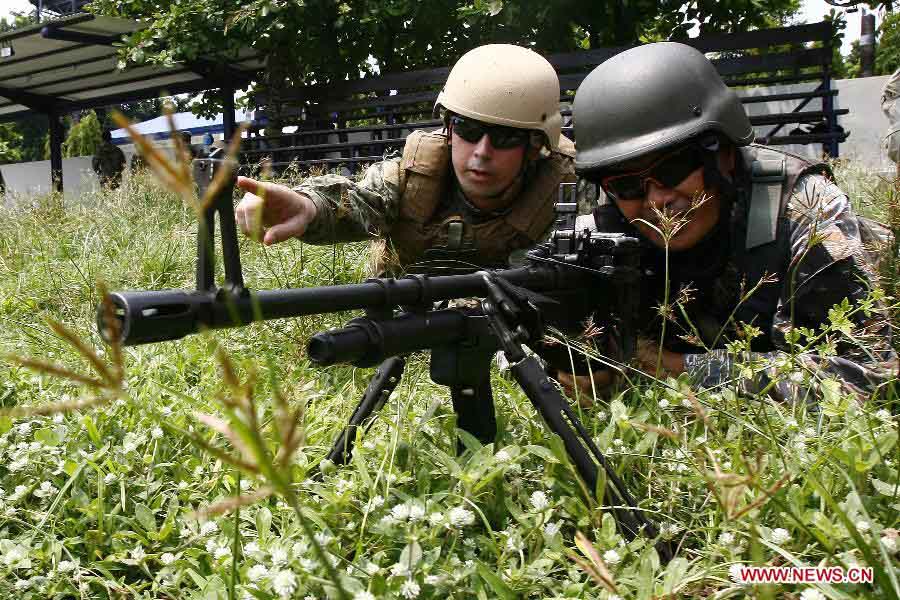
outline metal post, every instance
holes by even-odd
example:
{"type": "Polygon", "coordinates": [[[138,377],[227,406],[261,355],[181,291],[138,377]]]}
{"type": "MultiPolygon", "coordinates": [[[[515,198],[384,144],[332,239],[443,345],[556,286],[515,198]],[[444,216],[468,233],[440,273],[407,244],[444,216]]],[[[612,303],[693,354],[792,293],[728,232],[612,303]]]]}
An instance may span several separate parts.
{"type": "MultiPolygon", "coordinates": [[[[837,118],[834,113],[834,97],[828,93],[832,88],[832,81],[831,64],[823,64],[823,74],[822,83],[820,87],[825,93],[822,98],[822,108],[825,115],[827,126],[827,133],[834,135],[837,131],[837,118]]],[[[823,151],[833,158],[837,158],[839,154],[839,144],[836,138],[832,137],[827,142],[823,143],[823,151]]],[[[825,42],[826,56],[832,56],[832,45],[834,37],[832,29],[825,42]]]]}
{"type": "Polygon", "coordinates": [[[51,190],[58,192],[63,192],[63,178],[62,155],[61,147],[63,140],[63,127],[60,115],[55,112],[48,113],[49,128],[50,162],[51,190]]]}
{"type": "Polygon", "coordinates": [[[222,104],[223,116],[224,141],[227,143],[232,139],[236,130],[234,103],[234,88],[220,88],[220,100],[222,104]]]}
{"type": "Polygon", "coordinates": [[[861,33],[859,42],[861,75],[863,77],[871,77],[874,72],[875,48],[875,14],[863,14],[861,18],[861,33]]]}

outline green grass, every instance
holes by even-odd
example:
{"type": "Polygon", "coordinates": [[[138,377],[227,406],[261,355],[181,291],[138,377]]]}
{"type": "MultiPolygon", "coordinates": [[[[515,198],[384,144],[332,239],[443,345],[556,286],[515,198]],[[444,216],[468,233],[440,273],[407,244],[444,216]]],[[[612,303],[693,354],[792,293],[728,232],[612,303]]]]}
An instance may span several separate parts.
{"type": "MultiPolygon", "coordinates": [[[[730,388],[694,395],[684,381],[644,382],[581,414],[586,426],[667,538],[681,545],[677,560],[664,567],[644,539],[624,542],[607,511],[584,497],[572,470],[520,391],[508,380],[495,374],[494,390],[503,431],[500,443],[456,456],[452,412],[446,390],[429,382],[426,359],[416,357],[373,429],[359,445],[352,464],[315,476],[319,463],[364,390],[370,371],[346,367],[312,368],[303,353],[310,334],[345,322],[350,315],[328,315],[263,324],[126,350],[127,396],[97,408],[49,417],[0,417],[0,598],[230,598],[266,598],[338,597],[294,510],[277,495],[202,524],[193,513],[243,490],[246,494],[264,485],[173,431],[193,432],[234,456],[232,447],[196,420],[195,412],[222,415],[225,386],[213,349],[219,345],[237,362],[240,376],[259,369],[255,396],[263,421],[273,415],[274,379],[294,408],[303,407],[303,444],[285,473],[318,540],[327,550],[351,598],[406,598],[614,598],[577,564],[576,531],[584,533],[608,567],[620,598],[817,598],[811,587],[830,598],[891,598],[900,596],[896,526],[900,509],[898,428],[894,405],[883,398],[863,406],[834,394],[813,413],[806,404],[781,404],[766,398],[737,396],[730,388]],[[876,584],[740,586],[731,580],[729,567],[736,564],[873,566],[876,584]]],[[[90,372],[87,363],[46,324],[48,317],[63,323],[101,349],[94,325],[98,280],[114,289],[191,288],[196,222],[180,200],[142,178],[123,190],[88,196],[71,205],[50,198],[0,215],[0,353],[49,359],[82,373],[90,372]]],[[[336,250],[288,243],[266,249],[244,240],[241,247],[247,284],[255,290],[362,281],[366,246],[349,244],[336,250]]],[[[8,408],[94,398],[91,392],[58,377],[36,374],[8,360],[0,364],[0,403],[8,408]]],[[[842,169],[840,177],[856,177],[865,190],[865,174],[842,169]]]]}

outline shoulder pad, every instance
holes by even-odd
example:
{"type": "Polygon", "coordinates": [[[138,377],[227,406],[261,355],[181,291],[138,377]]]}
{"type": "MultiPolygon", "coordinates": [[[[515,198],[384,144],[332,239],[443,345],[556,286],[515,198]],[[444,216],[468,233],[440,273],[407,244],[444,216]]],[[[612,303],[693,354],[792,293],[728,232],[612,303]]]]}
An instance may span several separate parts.
{"type": "Polygon", "coordinates": [[[747,217],[747,234],[744,248],[749,249],[775,241],[777,233],[777,226],[783,189],[786,178],[786,169],[784,157],[772,152],[758,151],[756,159],[751,164],[751,178],[752,188],[747,217]]]}
{"type": "Polygon", "coordinates": [[[567,156],[571,158],[574,158],[576,154],[576,147],[575,143],[566,136],[561,133],[559,137],[558,148],[556,151],[560,154],[567,156]]]}
{"type": "Polygon", "coordinates": [[[402,169],[426,175],[434,176],[443,174],[446,169],[449,152],[446,135],[438,131],[415,130],[407,136],[402,157],[402,169]]]}

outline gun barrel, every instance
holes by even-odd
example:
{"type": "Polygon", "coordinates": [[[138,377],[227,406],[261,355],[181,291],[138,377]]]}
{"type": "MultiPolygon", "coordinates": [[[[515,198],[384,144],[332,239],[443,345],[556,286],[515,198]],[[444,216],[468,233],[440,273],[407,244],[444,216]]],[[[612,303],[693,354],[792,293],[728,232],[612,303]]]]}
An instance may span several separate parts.
{"type": "Polygon", "coordinates": [[[395,318],[380,320],[361,318],[350,321],[346,327],[316,334],[309,339],[307,353],[313,363],[322,366],[345,363],[361,366],[372,366],[381,362],[384,358],[448,344],[464,339],[469,334],[464,313],[456,308],[422,313],[405,313],[395,318]]]}
{"type": "MultiPolygon", "coordinates": [[[[483,276],[477,274],[411,277],[399,279],[378,279],[356,284],[251,292],[237,296],[222,290],[215,292],[177,290],[112,292],[110,297],[115,307],[114,315],[118,322],[119,340],[124,346],[179,339],[202,330],[244,326],[254,321],[276,319],[360,309],[373,309],[423,305],[442,300],[482,296],[484,292],[483,276]]],[[[582,279],[583,274],[547,263],[498,272],[502,277],[511,283],[538,292],[560,289],[573,278],[582,279]]],[[[98,328],[106,338],[112,330],[105,321],[105,312],[101,306],[98,310],[98,328]]]]}

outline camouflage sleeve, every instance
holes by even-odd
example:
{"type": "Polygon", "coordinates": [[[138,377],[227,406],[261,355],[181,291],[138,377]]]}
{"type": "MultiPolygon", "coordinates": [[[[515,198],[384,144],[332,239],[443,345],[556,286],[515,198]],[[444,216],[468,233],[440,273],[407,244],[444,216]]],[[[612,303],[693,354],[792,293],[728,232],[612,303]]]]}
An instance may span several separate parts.
{"type": "Polygon", "coordinates": [[[787,211],[791,233],[791,259],[788,274],[782,274],[782,294],[773,322],[772,339],[778,351],[743,354],[740,360],[726,350],[716,350],[705,354],[685,355],[685,368],[698,384],[708,387],[732,381],[738,381],[745,392],[765,392],[779,399],[804,399],[828,380],[836,381],[844,392],[867,397],[877,386],[897,376],[897,357],[891,346],[891,330],[886,309],[871,284],[876,278],[871,259],[862,243],[857,221],[847,196],[832,182],[820,175],[807,175],[797,181],[787,211]]]}
{"type": "Polygon", "coordinates": [[[369,167],[360,181],[356,182],[344,176],[329,174],[308,179],[294,189],[309,197],[316,206],[317,214],[301,238],[305,242],[315,244],[328,244],[364,240],[385,235],[389,231],[399,212],[400,188],[400,158],[395,158],[376,163],[369,167]]]}

